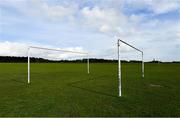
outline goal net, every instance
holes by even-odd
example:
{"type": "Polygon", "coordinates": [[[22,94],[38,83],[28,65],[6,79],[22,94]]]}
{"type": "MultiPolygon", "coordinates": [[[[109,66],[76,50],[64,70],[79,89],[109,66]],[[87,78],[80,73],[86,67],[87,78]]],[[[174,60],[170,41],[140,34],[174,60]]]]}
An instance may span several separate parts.
{"type": "Polygon", "coordinates": [[[48,48],[32,46],[29,46],[28,49],[28,77],[27,79],[29,84],[31,81],[31,76],[30,78],[31,72],[31,61],[36,62],[67,62],[65,61],[69,62],[78,61],[76,60],[81,61],[86,61],[87,65],[87,72],[89,75],[89,60],[88,53],[86,52],[80,51],[76,51],[64,49],[58,49],[48,48]]]}

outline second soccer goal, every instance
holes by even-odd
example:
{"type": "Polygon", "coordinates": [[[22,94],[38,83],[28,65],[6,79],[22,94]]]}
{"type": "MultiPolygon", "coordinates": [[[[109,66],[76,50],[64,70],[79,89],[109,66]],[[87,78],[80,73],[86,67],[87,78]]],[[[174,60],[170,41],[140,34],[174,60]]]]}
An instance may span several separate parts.
{"type": "Polygon", "coordinates": [[[31,63],[31,59],[32,57],[37,58],[41,57],[41,60],[46,60],[46,62],[51,60],[51,61],[53,60],[54,62],[58,60],[60,58],[64,58],[68,61],[67,57],[71,57],[71,59],[68,59],[70,60],[78,56],[80,56],[82,60],[82,57],[86,57],[87,68],[87,72],[89,75],[89,54],[86,52],[78,51],[74,51],[63,49],[55,49],[49,48],[39,47],[33,46],[29,46],[28,49],[28,72],[27,79],[28,85],[31,81],[31,76],[30,78],[31,72],[30,68],[31,63]],[[74,56],[69,56],[69,55],[73,55],[74,56]],[[34,51],[35,50],[37,51],[34,51]]]}

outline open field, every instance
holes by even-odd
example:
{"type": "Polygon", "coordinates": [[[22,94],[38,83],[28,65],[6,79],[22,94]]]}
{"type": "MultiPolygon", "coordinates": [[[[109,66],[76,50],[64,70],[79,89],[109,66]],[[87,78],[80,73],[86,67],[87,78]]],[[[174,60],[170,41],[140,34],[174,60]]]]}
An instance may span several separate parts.
{"type": "Polygon", "coordinates": [[[0,116],[72,116],[180,116],[180,64],[145,64],[145,79],[141,78],[141,64],[122,64],[122,93],[123,97],[118,97],[117,63],[95,63],[90,65],[90,74],[88,75],[86,71],[86,64],[78,63],[79,64],[63,63],[59,64],[55,63],[47,64],[31,64],[31,84],[27,85],[27,64],[23,63],[0,63],[0,116]]]}

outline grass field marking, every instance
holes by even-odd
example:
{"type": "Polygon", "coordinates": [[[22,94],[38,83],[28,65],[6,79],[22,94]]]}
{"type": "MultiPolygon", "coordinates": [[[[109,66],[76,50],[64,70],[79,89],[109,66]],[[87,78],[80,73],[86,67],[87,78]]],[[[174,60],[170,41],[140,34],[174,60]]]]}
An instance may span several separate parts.
{"type": "Polygon", "coordinates": [[[164,87],[162,85],[152,84],[149,85],[152,87],[164,87]]]}

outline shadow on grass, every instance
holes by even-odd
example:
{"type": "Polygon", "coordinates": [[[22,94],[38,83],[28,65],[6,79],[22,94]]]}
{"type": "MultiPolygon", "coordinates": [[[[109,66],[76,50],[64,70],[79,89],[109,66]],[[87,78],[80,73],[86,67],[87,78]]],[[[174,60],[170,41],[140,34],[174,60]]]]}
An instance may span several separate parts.
{"type": "Polygon", "coordinates": [[[27,84],[27,82],[22,81],[14,79],[11,79],[12,81],[23,84],[27,84]]]}
{"type": "Polygon", "coordinates": [[[98,77],[94,79],[94,78],[85,79],[73,82],[70,83],[71,85],[84,82],[89,81],[98,80],[103,79],[105,79],[103,78],[107,76],[98,76],[98,77]]]}
{"type": "Polygon", "coordinates": [[[105,93],[93,90],[81,87],[73,85],[68,84],[70,85],[69,86],[80,89],[86,91],[93,93],[99,94],[111,97],[119,98],[121,97],[118,97],[118,96],[105,93]]]}
{"type": "Polygon", "coordinates": [[[83,80],[82,80],[70,83],[68,85],[71,87],[77,88],[85,91],[97,94],[99,94],[111,97],[120,98],[117,94],[117,96],[115,95],[113,95],[106,93],[94,90],[85,88],[78,86],[74,85],[76,84],[84,82],[94,80],[98,80],[96,79],[85,79],[83,80]]]}

